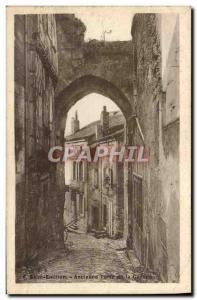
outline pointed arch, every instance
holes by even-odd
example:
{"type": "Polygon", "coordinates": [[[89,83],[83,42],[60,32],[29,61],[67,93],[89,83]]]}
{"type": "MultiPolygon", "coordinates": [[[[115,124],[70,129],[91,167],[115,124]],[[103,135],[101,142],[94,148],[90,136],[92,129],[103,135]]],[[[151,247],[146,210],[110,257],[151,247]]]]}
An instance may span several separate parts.
{"type": "Polygon", "coordinates": [[[56,99],[56,121],[57,130],[61,131],[65,128],[66,116],[70,108],[79,100],[85,96],[91,93],[97,93],[109,98],[119,107],[125,117],[126,120],[128,120],[132,113],[132,108],[130,102],[124,94],[115,86],[110,82],[102,78],[92,75],[86,75],[77,79],[60,92],[56,99]]]}

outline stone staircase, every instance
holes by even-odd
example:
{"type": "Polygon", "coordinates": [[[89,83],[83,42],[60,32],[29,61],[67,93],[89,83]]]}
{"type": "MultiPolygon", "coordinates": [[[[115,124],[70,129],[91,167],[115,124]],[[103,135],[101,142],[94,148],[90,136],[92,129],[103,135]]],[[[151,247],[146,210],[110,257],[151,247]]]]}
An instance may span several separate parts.
{"type": "Polygon", "coordinates": [[[98,230],[92,229],[91,232],[95,237],[95,238],[99,238],[97,239],[102,238],[103,238],[108,236],[106,230],[101,230],[103,229],[98,230]]]}
{"type": "Polygon", "coordinates": [[[72,221],[65,225],[65,230],[66,228],[68,232],[82,233],[86,233],[80,229],[79,220],[80,222],[81,217],[79,217],[77,218],[72,220],[72,221]]]}
{"type": "Polygon", "coordinates": [[[72,223],[68,228],[67,227],[68,231],[74,231],[78,230],[78,226],[77,222],[72,223]]]}

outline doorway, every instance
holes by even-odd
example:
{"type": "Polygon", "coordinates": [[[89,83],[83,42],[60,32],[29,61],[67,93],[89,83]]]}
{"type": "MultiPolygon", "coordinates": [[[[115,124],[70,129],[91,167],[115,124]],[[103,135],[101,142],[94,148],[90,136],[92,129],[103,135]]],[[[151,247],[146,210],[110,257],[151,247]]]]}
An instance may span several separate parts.
{"type": "Polygon", "coordinates": [[[99,211],[98,207],[94,206],[92,206],[92,228],[96,230],[98,229],[99,225],[99,211]]]}
{"type": "Polygon", "coordinates": [[[103,227],[106,228],[107,224],[107,208],[106,204],[104,204],[103,209],[103,227]]]}
{"type": "Polygon", "coordinates": [[[108,227],[108,232],[110,237],[114,236],[113,235],[113,206],[111,201],[109,201],[109,205],[108,214],[109,218],[108,227]]]}

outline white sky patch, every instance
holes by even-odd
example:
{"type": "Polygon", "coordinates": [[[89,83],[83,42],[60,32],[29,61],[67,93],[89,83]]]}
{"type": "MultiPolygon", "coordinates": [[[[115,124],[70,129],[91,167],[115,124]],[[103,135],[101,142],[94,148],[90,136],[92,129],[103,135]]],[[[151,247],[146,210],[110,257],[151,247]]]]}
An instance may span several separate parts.
{"type": "Polygon", "coordinates": [[[114,7],[113,12],[109,14],[109,10],[103,9],[103,7],[88,7],[87,11],[82,10],[82,12],[75,12],[75,16],[81,20],[85,24],[86,28],[85,36],[85,40],[94,39],[103,40],[104,31],[111,31],[111,33],[105,33],[105,41],[114,41],[118,40],[122,41],[131,40],[131,29],[132,21],[134,14],[132,13],[130,8],[126,9],[121,9],[120,7],[114,7]]]}
{"type": "Polygon", "coordinates": [[[111,100],[108,98],[99,94],[93,93],[92,93],[88,95],[79,100],[69,111],[68,114],[66,124],[65,136],[71,133],[71,120],[73,116],[74,118],[76,110],[78,113],[78,118],[80,122],[80,128],[84,127],[85,126],[90,123],[100,119],[100,115],[104,105],[106,106],[108,111],[120,111],[119,107],[111,100]]]}
{"type": "Polygon", "coordinates": [[[178,20],[178,14],[162,14],[161,19],[161,41],[162,59],[162,76],[164,73],[165,69],[169,53],[169,51],[171,44],[177,20],[178,20]]]}

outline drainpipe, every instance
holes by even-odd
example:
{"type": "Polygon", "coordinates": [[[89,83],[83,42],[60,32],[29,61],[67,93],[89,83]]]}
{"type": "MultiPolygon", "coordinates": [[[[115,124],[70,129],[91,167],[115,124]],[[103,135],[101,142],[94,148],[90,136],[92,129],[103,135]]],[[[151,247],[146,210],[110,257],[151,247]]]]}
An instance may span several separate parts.
{"type": "Polygon", "coordinates": [[[100,192],[101,196],[101,214],[100,218],[101,220],[101,224],[100,224],[102,228],[102,209],[103,197],[103,193],[102,195],[103,191],[103,170],[102,166],[103,168],[102,162],[102,158],[101,161],[101,194],[100,192]]]}
{"type": "Polygon", "coordinates": [[[25,97],[24,114],[25,118],[24,123],[24,129],[25,149],[25,202],[24,206],[25,210],[24,214],[25,234],[25,262],[27,259],[27,253],[28,253],[27,249],[28,245],[27,238],[27,222],[28,202],[28,167],[27,169],[28,162],[28,158],[27,151],[28,147],[27,136],[28,132],[27,128],[28,128],[27,124],[28,120],[27,118],[28,106],[27,108],[28,102],[28,80],[27,73],[28,75],[27,64],[27,46],[28,42],[27,35],[27,17],[25,14],[24,19],[24,39],[25,41],[24,46],[25,62],[25,66],[24,70],[25,74],[25,80],[24,84],[25,90],[25,97]]]}

